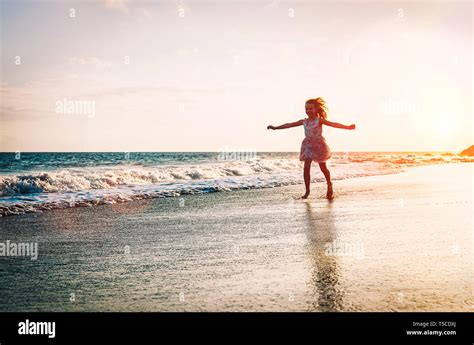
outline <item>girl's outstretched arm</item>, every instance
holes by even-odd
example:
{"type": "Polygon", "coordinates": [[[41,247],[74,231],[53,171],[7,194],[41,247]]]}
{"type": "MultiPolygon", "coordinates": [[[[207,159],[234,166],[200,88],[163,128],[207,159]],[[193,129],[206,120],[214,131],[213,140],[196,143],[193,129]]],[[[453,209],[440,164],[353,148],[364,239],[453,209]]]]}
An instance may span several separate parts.
{"type": "Polygon", "coordinates": [[[300,120],[295,122],[289,123],[288,123],[278,126],[273,126],[271,125],[267,126],[267,129],[277,130],[278,129],[283,129],[295,127],[300,126],[302,125],[304,120],[300,120]]]}
{"type": "Polygon", "coordinates": [[[348,126],[335,122],[331,122],[326,120],[322,118],[320,118],[320,120],[322,124],[336,128],[352,130],[356,128],[355,124],[352,124],[348,126]]]}

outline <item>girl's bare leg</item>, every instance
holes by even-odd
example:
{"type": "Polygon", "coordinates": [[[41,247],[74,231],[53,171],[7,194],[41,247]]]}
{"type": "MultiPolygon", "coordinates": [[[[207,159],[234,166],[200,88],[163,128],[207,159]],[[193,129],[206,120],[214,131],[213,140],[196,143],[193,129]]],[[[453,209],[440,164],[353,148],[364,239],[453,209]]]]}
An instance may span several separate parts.
{"type": "Polygon", "coordinates": [[[304,165],[304,179],[306,192],[305,193],[302,197],[302,199],[306,199],[309,196],[310,192],[310,171],[312,160],[305,160],[304,165]]]}
{"type": "Polygon", "coordinates": [[[319,163],[320,168],[324,175],[326,179],[328,188],[327,191],[327,198],[330,199],[333,197],[332,182],[331,183],[330,173],[328,169],[327,168],[326,163],[319,163]]]}

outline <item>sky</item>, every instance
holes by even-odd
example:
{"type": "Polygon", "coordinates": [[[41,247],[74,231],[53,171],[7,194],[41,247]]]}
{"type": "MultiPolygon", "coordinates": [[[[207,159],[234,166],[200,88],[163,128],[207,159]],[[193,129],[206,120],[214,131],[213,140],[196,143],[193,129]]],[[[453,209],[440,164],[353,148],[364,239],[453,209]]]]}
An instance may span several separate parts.
{"type": "Polygon", "coordinates": [[[276,131],[266,130],[267,125],[279,125],[305,118],[304,104],[307,99],[321,97],[328,103],[328,121],[357,125],[355,132],[324,126],[323,133],[332,151],[460,151],[473,144],[474,131],[472,86],[473,6],[471,1],[201,1],[127,1],[123,0],[71,1],[40,1],[0,0],[0,73],[0,151],[219,151],[223,150],[298,151],[305,134],[302,127],[276,131]]]}

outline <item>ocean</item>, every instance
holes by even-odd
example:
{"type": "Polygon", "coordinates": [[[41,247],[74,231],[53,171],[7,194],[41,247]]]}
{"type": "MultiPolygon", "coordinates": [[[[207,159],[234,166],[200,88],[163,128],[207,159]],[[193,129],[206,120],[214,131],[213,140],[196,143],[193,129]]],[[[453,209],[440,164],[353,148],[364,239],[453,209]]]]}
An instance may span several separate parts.
{"type": "MultiPolygon", "coordinates": [[[[269,188],[303,183],[302,171],[303,163],[298,160],[297,152],[117,152],[51,153],[13,152],[0,154],[0,216],[15,215],[52,209],[90,206],[123,202],[151,198],[176,197],[198,193],[227,192],[243,189],[269,188]]],[[[390,174],[400,172],[406,167],[442,163],[473,162],[474,158],[447,152],[334,152],[327,164],[333,180],[349,179],[354,177],[390,174]]],[[[313,163],[312,182],[323,182],[324,177],[316,163],[313,163]]]]}

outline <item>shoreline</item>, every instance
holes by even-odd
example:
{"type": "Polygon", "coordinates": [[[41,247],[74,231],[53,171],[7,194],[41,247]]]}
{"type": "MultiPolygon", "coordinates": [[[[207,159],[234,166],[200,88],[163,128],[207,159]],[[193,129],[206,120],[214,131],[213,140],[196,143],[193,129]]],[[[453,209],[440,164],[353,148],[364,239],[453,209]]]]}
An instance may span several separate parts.
{"type": "MultiPolygon", "coordinates": [[[[112,186],[107,185],[102,188],[88,188],[76,190],[64,190],[53,192],[39,192],[31,194],[18,194],[0,198],[0,218],[15,215],[23,215],[29,213],[39,213],[53,209],[60,209],[114,204],[147,199],[173,197],[185,197],[189,195],[214,193],[222,191],[226,192],[253,189],[276,188],[304,184],[300,173],[293,172],[285,174],[278,173],[262,175],[236,176],[229,178],[203,179],[162,182],[158,184],[117,184],[112,181],[112,186]]],[[[344,164],[329,165],[332,181],[338,181],[369,176],[382,176],[402,173],[413,168],[442,164],[464,164],[469,162],[433,163],[415,166],[402,166],[393,170],[393,163],[385,163],[390,167],[385,170],[368,166],[364,168],[359,167],[353,171],[347,171],[344,164]]],[[[311,183],[324,182],[325,178],[317,167],[313,164],[311,183]]],[[[54,183],[54,179],[45,173],[25,183],[42,184],[46,180],[50,183],[54,183]]],[[[107,174],[99,179],[98,183],[104,183],[103,180],[111,181],[107,174]]],[[[13,181],[3,181],[7,185],[13,181]]],[[[22,177],[20,185],[25,184],[22,177]]]]}
{"type": "Polygon", "coordinates": [[[472,180],[474,164],[453,163],[414,167],[397,174],[360,177],[333,182],[335,198],[331,203],[325,199],[325,183],[312,183],[312,193],[308,200],[294,200],[305,191],[301,185],[153,199],[85,208],[62,209],[1,219],[3,230],[1,241],[38,242],[38,259],[3,257],[5,274],[0,276],[4,297],[0,302],[1,311],[474,311],[473,289],[472,180]]]}

